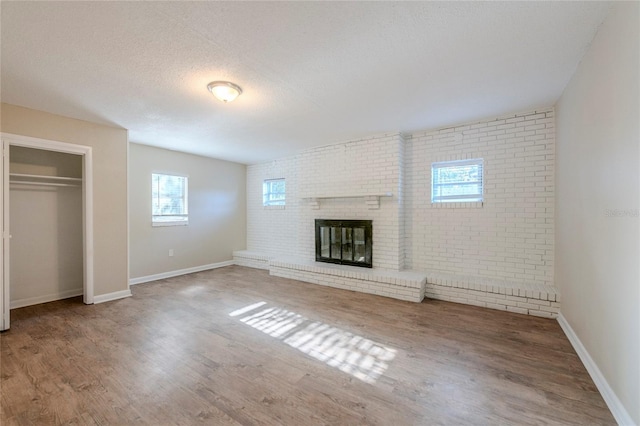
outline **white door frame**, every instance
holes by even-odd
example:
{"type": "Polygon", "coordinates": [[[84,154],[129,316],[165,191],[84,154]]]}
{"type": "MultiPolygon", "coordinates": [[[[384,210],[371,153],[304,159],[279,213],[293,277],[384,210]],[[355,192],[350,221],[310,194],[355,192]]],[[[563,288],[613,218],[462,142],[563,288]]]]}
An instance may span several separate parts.
{"type": "MultiPolygon", "coordinates": [[[[94,304],[94,273],[93,224],[93,172],[92,147],[7,133],[0,133],[4,145],[18,146],[79,155],[82,155],[83,173],[82,189],[83,193],[83,238],[84,265],[83,288],[83,300],[85,304],[94,304]]],[[[0,305],[1,317],[0,330],[9,329],[10,297],[9,266],[8,261],[9,257],[10,223],[7,206],[3,202],[3,221],[3,241],[2,248],[3,270],[1,276],[2,281],[0,287],[2,287],[4,299],[0,305]]],[[[2,173],[4,200],[8,200],[9,183],[8,152],[4,155],[2,173]]]]}

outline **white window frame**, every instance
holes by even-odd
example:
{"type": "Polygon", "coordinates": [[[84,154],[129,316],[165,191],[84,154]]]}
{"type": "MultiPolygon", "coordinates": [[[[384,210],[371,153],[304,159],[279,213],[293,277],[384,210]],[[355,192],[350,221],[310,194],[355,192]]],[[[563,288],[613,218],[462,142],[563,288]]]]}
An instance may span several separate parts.
{"type": "Polygon", "coordinates": [[[473,203],[482,203],[484,200],[484,162],[482,158],[473,159],[435,162],[431,164],[431,203],[435,204],[444,203],[473,203]],[[464,181],[444,183],[439,183],[437,177],[440,170],[448,168],[460,167],[462,166],[475,166],[479,167],[479,180],[473,181],[464,181]],[[458,185],[480,185],[480,192],[472,194],[459,194],[443,196],[444,195],[436,195],[436,187],[453,186],[458,185]]]}
{"type": "Polygon", "coordinates": [[[188,210],[188,176],[165,173],[152,173],[151,184],[154,185],[155,180],[155,176],[165,176],[176,177],[184,179],[184,190],[182,195],[184,210],[181,214],[161,215],[157,215],[153,213],[153,207],[156,202],[153,196],[153,187],[151,192],[152,224],[153,227],[181,226],[185,226],[189,224],[188,210]]]}
{"type": "Polygon", "coordinates": [[[263,207],[286,206],[286,178],[275,178],[273,179],[265,179],[263,182],[263,207]],[[283,182],[285,188],[283,194],[284,198],[280,200],[269,200],[271,194],[280,194],[278,193],[273,193],[269,191],[270,184],[274,182],[283,182]]]}

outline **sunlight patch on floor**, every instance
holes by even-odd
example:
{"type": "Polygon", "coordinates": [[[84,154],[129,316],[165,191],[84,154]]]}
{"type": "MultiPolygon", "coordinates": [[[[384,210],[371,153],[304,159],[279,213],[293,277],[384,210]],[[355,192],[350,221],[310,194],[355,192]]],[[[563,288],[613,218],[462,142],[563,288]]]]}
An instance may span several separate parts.
{"type": "Polygon", "coordinates": [[[385,346],[360,336],[318,321],[312,321],[305,317],[294,312],[282,308],[270,307],[251,313],[265,306],[267,302],[260,302],[231,312],[230,316],[235,317],[248,314],[238,319],[242,322],[268,335],[279,339],[288,345],[328,365],[353,376],[367,383],[373,384],[385,372],[396,355],[396,350],[385,346]]]}
{"type": "Polygon", "coordinates": [[[262,301],[239,309],[234,311],[229,314],[229,316],[233,317],[238,316],[251,311],[266,304],[266,302],[262,301]]]}
{"type": "Polygon", "coordinates": [[[297,349],[331,366],[349,374],[367,383],[373,383],[382,375],[396,355],[396,350],[379,344],[371,340],[319,322],[312,322],[303,329],[286,338],[284,342],[297,349]]]}

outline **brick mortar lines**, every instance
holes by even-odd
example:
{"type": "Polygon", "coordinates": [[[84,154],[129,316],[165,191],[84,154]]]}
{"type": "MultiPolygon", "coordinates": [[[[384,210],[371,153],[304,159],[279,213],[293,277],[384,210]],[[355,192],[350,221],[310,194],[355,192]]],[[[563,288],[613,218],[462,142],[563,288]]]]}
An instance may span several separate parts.
{"type": "Polygon", "coordinates": [[[374,268],[396,270],[406,267],[419,271],[437,271],[441,273],[476,277],[480,280],[553,286],[554,222],[555,113],[551,107],[524,113],[510,114],[488,120],[409,134],[385,134],[310,150],[291,157],[247,167],[247,214],[248,226],[247,249],[275,256],[300,256],[313,259],[313,218],[373,219],[374,223],[374,268]],[[430,202],[430,164],[434,161],[479,158],[485,159],[485,200],[483,205],[461,205],[433,208],[430,202]],[[393,199],[381,199],[380,210],[367,210],[362,201],[347,199],[321,201],[320,210],[312,210],[302,197],[319,190],[334,191],[393,191],[393,199]],[[284,177],[287,182],[287,207],[282,210],[263,210],[261,202],[262,179],[284,177]]]}

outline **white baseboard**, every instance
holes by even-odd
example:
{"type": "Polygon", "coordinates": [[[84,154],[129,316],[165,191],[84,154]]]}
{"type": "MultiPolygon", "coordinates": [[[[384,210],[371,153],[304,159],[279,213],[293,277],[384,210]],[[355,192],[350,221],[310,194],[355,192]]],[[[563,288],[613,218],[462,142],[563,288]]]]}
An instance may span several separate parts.
{"type": "Polygon", "coordinates": [[[78,296],[83,295],[83,288],[68,290],[46,295],[39,296],[15,300],[10,302],[10,309],[14,309],[33,305],[38,304],[50,302],[78,296]]]}
{"type": "Polygon", "coordinates": [[[562,313],[559,313],[557,320],[562,329],[583,363],[615,419],[619,425],[628,426],[637,425],[635,423],[614,392],[580,340],[562,313]]]}
{"type": "Polygon", "coordinates": [[[94,304],[98,304],[106,302],[124,298],[133,296],[131,292],[128,288],[127,290],[118,291],[101,295],[94,296],[94,301],[93,299],[94,304]]]}
{"type": "Polygon", "coordinates": [[[234,265],[234,261],[232,260],[205,265],[167,272],[157,274],[134,278],[129,279],[129,284],[132,285],[149,282],[172,277],[208,270],[234,265]]]}

